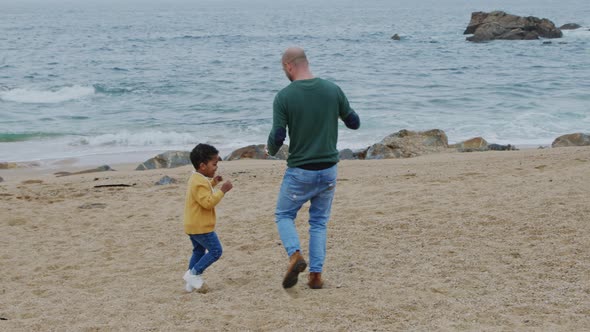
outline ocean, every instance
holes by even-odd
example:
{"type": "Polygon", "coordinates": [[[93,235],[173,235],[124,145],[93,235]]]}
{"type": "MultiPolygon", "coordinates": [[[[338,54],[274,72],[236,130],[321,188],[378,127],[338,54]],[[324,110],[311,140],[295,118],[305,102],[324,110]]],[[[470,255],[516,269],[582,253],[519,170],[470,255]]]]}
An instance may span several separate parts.
{"type": "Polygon", "coordinates": [[[306,49],[313,74],[339,84],[362,120],[358,132],[340,128],[338,148],[364,148],[401,129],[419,130],[444,129],[451,143],[482,135],[490,143],[524,146],[548,145],[561,134],[590,131],[590,2],[586,0],[492,1],[476,0],[358,1],[256,0],[198,1],[148,1],[0,0],[0,161],[48,161],[73,158],[98,164],[141,161],[165,150],[189,150],[201,141],[215,145],[224,155],[242,146],[265,143],[272,123],[272,102],[275,94],[288,83],[279,60],[284,49],[295,44],[306,49]],[[463,33],[474,11],[504,10],[510,14],[548,18],[558,26],[573,22],[584,26],[576,30],[565,30],[561,39],[522,41],[467,42],[463,33]],[[402,40],[390,39],[396,33],[402,40]]]}

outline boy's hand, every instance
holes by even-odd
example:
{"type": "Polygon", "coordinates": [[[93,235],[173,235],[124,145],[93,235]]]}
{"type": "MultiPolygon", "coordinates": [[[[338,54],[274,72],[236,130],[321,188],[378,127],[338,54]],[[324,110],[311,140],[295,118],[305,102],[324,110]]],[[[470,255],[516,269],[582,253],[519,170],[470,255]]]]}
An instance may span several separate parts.
{"type": "Polygon", "coordinates": [[[220,189],[224,194],[231,190],[233,188],[233,184],[229,180],[225,182],[224,182],[220,189]]]}
{"type": "Polygon", "coordinates": [[[217,183],[221,183],[219,182],[223,181],[223,177],[219,175],[217,176],[215,176],[214,179],[217,183]]]}

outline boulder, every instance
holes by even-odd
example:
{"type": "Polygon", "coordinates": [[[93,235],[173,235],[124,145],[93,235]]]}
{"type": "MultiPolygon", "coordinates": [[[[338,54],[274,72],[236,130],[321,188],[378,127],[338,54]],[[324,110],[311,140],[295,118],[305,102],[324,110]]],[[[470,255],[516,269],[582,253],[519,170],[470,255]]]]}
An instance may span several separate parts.
{"type": "Polygon", "coordinates": [[[582,27],[580,25],[576,23],[568,23],[559,27],[560,30],[574,30],[582,27]]]}
{"type": "Polygon", "coordinates": [[[167,151],[154,157],[147,160],[141,164],[137,166],[136,170],[144,170],[164,168],[173,168],[191,164],[189,151],[167,151]]]}
{"type": "Polygon", "coordinates": [[[448,147],[455,148],[460,152],[484,151],[488,150],[488,143],[484,138],[480,137],[475,137],[459,143],[451,145],[448,147]]]}
{"type": "Polygon", "coordinates": [[[339,159],[342,160],[361,160],[365,159],[368,148],[363,149],[353,150],[347,148],[340,151],[339,152],[339,159]]]}
{"type": "Polygon", "coordinates": [[[557,147],[580,146],[586,146],[590,145],[590,135],[582,133],[575,133],[563,135],[555,139],[552,144],[552,147],[556,148],[557,147]]]}
{"type": "Polygon", "coordinates": [[[414,157],[431,153],[444,151],[448,149],[448,139],[444,131],[437,129],[427,130],[429,131],[418,132],[403,130],[385,137],[382,141],[371,146],[368,150],[366,155],[366,159],[379,159],[402,158],[414,157]]]}
{"type": "Polygon", "coordinates": [[[483,12],[473,12],[469,23],[463,34],[473,34],[473,36],[467,38],[468,41],[479,42],[498,39],[511,40],[527,40],[543,38],[559,38],[563,35],[560,29],[556,27],[553,22],[545,18],[541,19],[532,16],[524,17],[508,14],[502,11],[494,11],[489,13],[483,12]]]}
{"type": "Polygon", "coordinates": [[[258,145],[251,145],[240,148],[234,151],[223,159],[227,161],[245,159],[259,159],[282,160],[286,160],[288,156],[288,145],[283,145],[279,150],[275,156],[271,156],[266,153],[265,146],[263,143],[258,145]]]}

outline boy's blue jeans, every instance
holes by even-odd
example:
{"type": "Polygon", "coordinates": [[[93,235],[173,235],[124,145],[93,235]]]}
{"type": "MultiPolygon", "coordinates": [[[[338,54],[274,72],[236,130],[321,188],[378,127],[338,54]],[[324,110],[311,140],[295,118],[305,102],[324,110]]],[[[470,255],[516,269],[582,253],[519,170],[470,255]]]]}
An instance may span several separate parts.
{"type": "Polygon", "coordinates": [[[214,231],[209,233],[201,234],[188,234],[193,245],[193,252],[189,262],[189,268],[192,274],[200,275],[212,264],[220,258],[222,254],[222,247],[217,235],[214,231]]]}
{"type": "Polygon", "coordinates": [[[300,243],[294,220],[303,204],[310,200],[309,219],[309,272],[322,272],[326,251],[326,232],[336,185],[337,171],[337,164],[327,169],[321,170],[306,170],[299,168],[288,168],[285,173],[278,197],[275,215],[279,234],[288,255],[291,256],[295,251],[300,250],[300,243]]]}

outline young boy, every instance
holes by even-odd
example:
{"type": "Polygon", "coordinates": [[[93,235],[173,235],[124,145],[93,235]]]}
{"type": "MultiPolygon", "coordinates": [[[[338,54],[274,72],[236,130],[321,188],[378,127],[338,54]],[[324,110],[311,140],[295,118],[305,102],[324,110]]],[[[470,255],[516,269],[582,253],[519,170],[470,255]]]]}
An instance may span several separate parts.
{"type": "Polygon", "coordinates": [[[191,162],[196,171],[190,177],[186,194],[184,217],[184,225],[185,233],[189,236],[193,246],[193,251],[189,263],[189,267],[183,277],[186,282],[185,290],[190,292],[194,289],[200,289],[203,285],[202,273],[212,264],[222,256],[222,246],[214,230],[216,222],[215,206],[219,203],[226,193],[232,189],[233,185],[229,180],[223,183],[219,191],[212,189],[224,179],[220,176],[215,176],[219,159],[218,150],[211,145],[203,144],[198,144],[191,152],[190,156],[191,162]]]}

